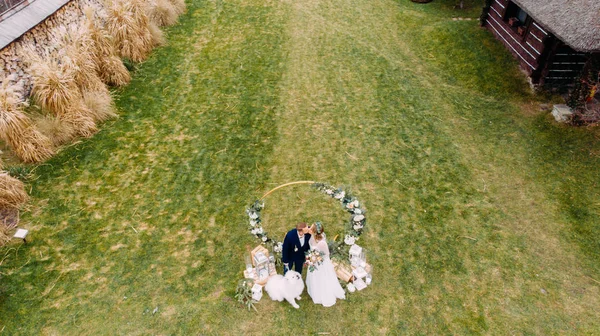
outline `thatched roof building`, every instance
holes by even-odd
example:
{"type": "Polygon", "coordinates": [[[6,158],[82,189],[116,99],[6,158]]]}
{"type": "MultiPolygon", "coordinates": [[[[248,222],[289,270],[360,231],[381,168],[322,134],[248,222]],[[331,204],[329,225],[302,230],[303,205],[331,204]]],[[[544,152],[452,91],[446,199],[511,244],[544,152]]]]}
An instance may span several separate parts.
{"type": "Polygon", "coordinates": [[[592,54],[600,53],[600,0],[488,0],[488,4],[484,9],[482,16],[482,25],[488,28],[498,39],[502,41],[519,61],[522,67],[530,76],[532,83],[561,91],[567,90],[578,80],[579,76],[588,63],[592,54]]]}
{"type": "Polygon", "coordinates": [[[600,51],[600,0],[514,0],[516,4],[531,16],[533,20],[552,33],[557,37],[576,51],[587,52],[600,51]]]}

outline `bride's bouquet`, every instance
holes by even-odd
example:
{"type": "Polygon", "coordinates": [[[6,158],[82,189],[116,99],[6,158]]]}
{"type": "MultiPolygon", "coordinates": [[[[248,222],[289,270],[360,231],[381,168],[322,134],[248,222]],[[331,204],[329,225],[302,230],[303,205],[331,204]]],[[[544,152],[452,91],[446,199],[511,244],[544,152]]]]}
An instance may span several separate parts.
{"type": "Polygon", "coordinates": [[[324,253],[323,252],[316,249],[311,249],[305,253],[305,263],[308,267],[308,269],[311,273],[317,269],[317,266],[321,265],[323,262],[324,253]]]}

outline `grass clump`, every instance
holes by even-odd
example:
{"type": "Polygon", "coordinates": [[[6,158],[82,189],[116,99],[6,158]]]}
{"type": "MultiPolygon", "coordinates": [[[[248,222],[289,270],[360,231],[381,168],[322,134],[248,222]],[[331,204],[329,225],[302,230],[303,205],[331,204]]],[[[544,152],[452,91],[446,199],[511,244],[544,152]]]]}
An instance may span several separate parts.
{"type": "Polygon", "coordinates": [[[47,113],[36,115],[34,119],[36,125],[40,132],[49,138],[55,147],[67,144],[75,138],[77,133],[74,125],[54,115],[47,113]]]}
{"type": "Polygon", "coordinates": [[[70,30],[63,40],[63,45],[61,49],[65,51],[64,63],[67,68],[66,71],[74,73],[74,79],[81,93],[81,99],[85,107],[82,111],[92,118],[96,122],[103,121],[116,116],[113,101],[107,86],[103,82],[99,75],[98,59],[96,51],[98,50],[96,43],[92,36],[85,26],[70,30]]]}
{"type": "Polygon", "coordinates": [[[24,114],[21,108],[22,104],[20,98],[7,78],[1,78],[0,95],[0,139],[7,143],[16,155],[24,162],[40,162],[46,160],[54,154],[53,146],[49,139],[41,133],[35,126],[31,119],[24,114]]]}
{"type": "Polygon", "coordinates": [[[179,15],[178,11],[174,5],[170,0],[151,0],[149,8],[149,14],[153,22],[160,26],[168,26],[172,25],[176,23],[179,15]]]}
{"type": "Polygon", "coordinates": [[[90,109],[92,118],[97,122],[105,121],[106,120],[115,118],[118,116],[116,111],[112,96],[108,90],[101,90],[97,91],[83,91],[83,101],[88,108],[90,109]]]}
{"type": "Polygon", "coordinates": [[[32,96],[37,104],[44,110],[49,111],[62,120],[72,125],[77,134],[84,137],[90,137],[98,130],[92,117],[93,113],[84,103],[82,97],[81,92],[75,80],[76,75],[75,71],[75,67],[71,60],[64,58],[60,60],[49,58],[34,57],[35,60],[29,60],[33,81],[32,96]]]}
{"type": "Polygon", "coordinates": [[[114,39],[117,50],[121,57],[130,59],[136,62],[144,61],[148,56],[153,47],[157,44],[156,36],[150,20],[147,14],[149,12],[147,2],[140,0],[112,0],[107,2],[107,8],[106,29],[114,39]]]}
{"type": "Polygon", "coordinates": [[[185,0],[168,0],[174,7],[177,14],[180,15],[186,12],[186,5],[185,0]]]}
{"type": "Polygon", "coordinates": [[[24,188],[24,183],[13,177],[12,177],[6,172],[2,171],[0,174],[0,208],[5,207],[14,208],[18,208],[28,201],[28,196],[24,188]]]}
{"type": "Polygon", "coordinates": [[[94,17],[93,9],[90,7],[83,9],[86,16],[86,26],[91,38],[94,42],[93,55],[96,65],[98,74],[104,83],[116,86],[122,86],[128,84],[131,79],[129,72],[118,55],[113,37],[103,28],[99,25],[99,19],[94,17]]]}
{"type": "Polygon", "coordinates": [[[166,43],[166,39],[163,32],[155,22],[149,22],[148,27],[148,29],[152,38],[153,47],[154,46],[158,46],[165,45],[166,43]]]}

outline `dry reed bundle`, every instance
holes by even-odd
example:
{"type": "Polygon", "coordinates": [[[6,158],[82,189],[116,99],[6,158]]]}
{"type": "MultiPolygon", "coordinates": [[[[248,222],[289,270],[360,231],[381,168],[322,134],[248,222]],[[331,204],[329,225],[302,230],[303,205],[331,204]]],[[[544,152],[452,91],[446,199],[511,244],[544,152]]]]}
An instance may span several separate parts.
{"type": "Polygon", "coordinates": [[[116,46],[120,56],[136,62],[140,62],[146,59],[155,44],[154,39],[149,27],[150,21],[147,12],[147,3],[142,0],[113,0],[108,3],[107,8],[107,14],[106,27],[109,33],[114,37],[116,46]]]}
{"type": "Polygon", "coordinates": [[[177,14],[179,15],[183,14],[186,10],[186,5],[185,0],[168,0],[171,2],[175,9],[177,14]]]}
{"type": "Polygon", "coordinates": [[[0,111],[0,136],[10,147],[21,160],[28,163],[40,162],[49,158],[54,154],[53,145],[49,138],[44,135],[38,130],[33,122],[25,115],[19,111],[11,112],[0,111]]]}
{"type": "Polygon", "coordinates": [[[168,0],[152,0],[149,7],[150,11],[149,14],[153,22],[160,26],[168,26],[172,25],[176,23],[179,15],[178,12],[173,3],[168,0]]]}
{"type": "Polygon", "coordinates": [[[98,21],[94,19],[93,9],[87,6],[84,10],[87,18],[86,23],[87,29],[94,44],[94,57],[97,67],[98,74],[103,82],[110,85],[121,86],[130,82],[131,78],[129,72],[118,55],[112,36],[104,29],[99,26],[98,21]]]}
{"type": "Polygon", "coordinates": [[[5,172],[0,172],[0,207],[17,208],[24,204],[28,200],[28,196],[24,188],[24,184],[20,181],[12,177],[5,172]]]}
{"type": "Polygon", "coordinates": [[[103,121],[116,116],[112,98],[107,87],[100,78],[98,74],[99,69],[96,62],[96,45],[89,32],[86,27],[80,28],[70,30],[63,40],[64,45],[62,49],[65,53],[67,61],[62,61],[67,72],[72,72],[76,83],[81,91],[81,98],[86,108],[78,110],[81,115],[77,117],[78,122],[83,122],[88,126],[88,122],[81,116],[89,116],[94,122],[103,121]]]}
{"type": "Polygon", "coordinates": [[[107,56],[99,65],[99,74],[103,81],[109,85],[118,86],[122,86],[127,84],[131,81],[131,77],[129,72],[123,63],[123,62],[116,54],[111,56],[107,56]]]}
{"type": "Polygon", "coordinates": [[[72,73],[76,84],[83,91],[100,91],[107,90],[105,85],[100,78],[98,74],[98,68],[96,60],[96,45],[89,32],[86,27],[77,26],[68,30],[68,33],[63,37],[61,49],[69,60],[62,62],[67,72],[72,73]]]}
{"type": "Polygon", "coordinates": [[[32,95],[43,109],[50,111],[64,121],[68,123],[72,124],[78,134],[84,137],[88,137],[94,134],[97,130],[95,123],[92,117],[95,114],[84,104],[81,92],[75,81],[74,67],[68,57],[61,58],[61,64],[55,59],[46,59],[38,58],[34,61],[29,60],[33,83],[32,95]]]}
{"type": "Polygon", "coordinates": [[[33,82],[32,94],[35,99],[43,109],[53,112],[56,116],[62,116],[68,114],[71,107],[79,100],[80,92],[75,82],[74,74],[71,67],[65,67],[60,65],[56,59],[44,59],[37,57],[36,59],[29,61],[33,82]]]}
{"type": "Polygon", "coordinates": [[[0,86],[0,138],[5,141],[15,154],[24,162],[39,162],[50,158],[54,153],[53,147],[51,142],[48,138],[38,131],[31,119],[21,112],[21,103],[18,95],[9,83],[8,79],[2,79],[2,86],[0,86]]]}

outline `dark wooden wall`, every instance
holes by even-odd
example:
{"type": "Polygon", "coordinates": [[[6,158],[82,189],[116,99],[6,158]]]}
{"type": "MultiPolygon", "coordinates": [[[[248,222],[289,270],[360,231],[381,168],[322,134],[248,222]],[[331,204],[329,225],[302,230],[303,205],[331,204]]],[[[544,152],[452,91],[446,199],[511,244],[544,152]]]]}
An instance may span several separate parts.
{"type": "Polygon", "coordinates": [[[589,59],[589,55],[576,51],[562,43],[557,43],[552,49],[548,56],[548,60],[540,73],[540,83],[549,89],[556,89],[559,91],[565,91],[573,87],[574,81],[578,79],[586,63],[589,59]]]}
{"type": "Polygon", "coordinates": [[[519,61],[522,67],[530,76],[534,84],[542,85],[550,89],[566,90],[570,87],[579,74],[586,62],[588,55],[575,51],[547,31],[530,17],[524,25],[525,32],[522,36],[508,23],[507,10],[510,4],[511,0],[491,0],[489,9],[483,13],[487,13],[482,23],[489,30],[504,44],[519,61]]]}
{"type": "Polygon", "coordinates": [[[504,19],[509,0],[493,0],[491,4],[485,25],[498,39],[504,43],[511,52],[519,61],[528,74],[533,75],[540,70],[541,64],[542,66],[545,47],[549,42],[551,35],[534,21],[529,24],[526,33],[522,36],[515,32],[504,19]]]}

